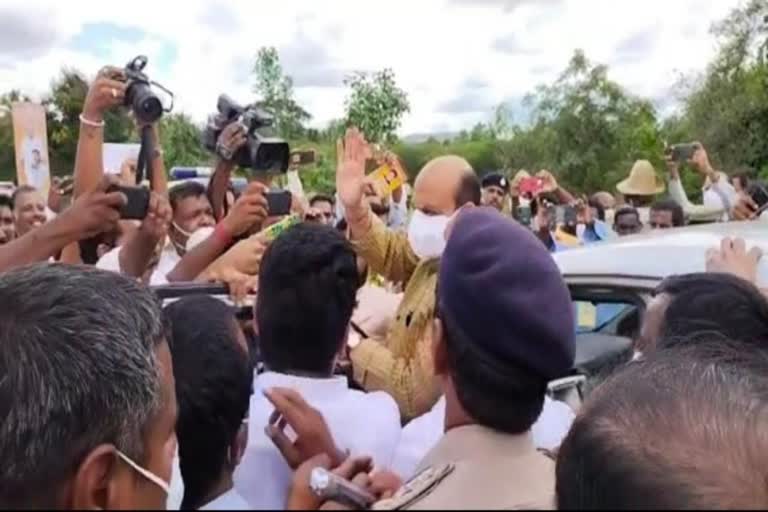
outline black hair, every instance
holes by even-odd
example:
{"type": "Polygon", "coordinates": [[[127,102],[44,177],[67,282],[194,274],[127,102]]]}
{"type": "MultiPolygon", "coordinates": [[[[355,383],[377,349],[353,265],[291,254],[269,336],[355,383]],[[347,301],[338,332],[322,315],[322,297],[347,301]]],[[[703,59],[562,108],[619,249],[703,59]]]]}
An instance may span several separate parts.
{"type": "Polygon", "coordinates": [[[716,333],[732,340],[768,348],[768,301],[754,284],[730,274],[720,273],[694,273],[668,277],[656,288],[655,294],[666,294],[670,296],[670,301],[664,313],[659,336],[659,348],[694,341],[702,334],[716,333]]]}
{"type": "Polygon", "coordinates": [[[62,491],[91,451],[105,444],[112,445],[139,464],[146,464],[148,457],[145,435],[152,422],[165,407],[157,349],[166,342],[158,299],[145,287],[120,274],[86,267],[57,264],[38,264],[4,272],[0,278],[0,389],[0,455],[4,463],[0,469],[0,509],[62,509],[62,491]]]}
{"type": "Polygon", "coordinates": [[[285,373],[300,372],[326,375],[331,373],[335,357],[345,342],[348,327],[356,302],[356,294],[360,283],[354,250],[341,233],[331,227],[304,223],[288,229],[273,242],[264,254],[259,275],[259,292],[256,307],[256,318],[260,340],[261,354],[266,365],[271,370],[285,373]]]}
{"type": "Polygon", "coordinates": [[[564,510],[762,509],[768,507],[768,494],[765,483],[768,479],[768,442],[764,433],[768,425],[768,352],[718,338],[695,345],[680,346],[662,351],[630,363],[593,392],[584,404],[559,450],[556,468],[556,489],[557,509],[564,510]]]}
{"type": "Polygon", "coordinates": [[[685,219],[683,209],[677,202],[671,199],[655,201],[651,207],[651,211],[667,211],[672,213],[672,222],[674,227],[680,227],[685,225],[685,219]]]}
{"type": "Polygon", "coordinates": [[[229,452],[247,415],[254,380],[248,353],[237,342],[237,323],[232,309],[220,300],[207,296],[191,296],[168,305],[163,312],[171,329],[171,349],[178,407],[177,432],[179,448],[180,467],[185,487],[185,493],[182,505],[184,509],[199,509],[219,482],[224,470],[234,470],[234,466],[230,467],[229,452]]]}
{"type": "Polygon", "coordinates": [[[333,198],[327,195],[320,194],[316,194],[310,199],[309,203],[310,207],[314,206],[317,202],[326,202],[333,206],[336,204],[333,198]]]}
{"type": "Polygon", "coordinates": [[[615,212],[614,217],[614,223],[620,216],[629,215],[635,215],[640,221],[640,216],[638,211],[635,207],[627,205],[619,207],[615,212]]]}
{"type": "Polygon", "coordinates": [[[455,196],[456,209],[470,202],[476,206],[480,205],[482,194],[480,182],[476,174],[472,171],[468,170],[461,176],[455,196]]]}
{"type": "Polygon", "coordinates": [[[530,430],[542,412],[548,382],[546,378],[520,365],[507,361],[500,363],[481,349],[463,331],[439,304],[438,299],[436,309],[436,315],[443,323],[443,335],[447,353],[449,370],[458,399],[465,411],[478,423],[491,429],[511,434],[521,434],[530,430]]]}
{"type": "Polygon", "coordinates": [[[191,180],[187,180],[174,186],[170,189],[168,194],[171,207],[175,212],[179,203],[183,200],[191,197],[195,198],[206,195],[206,187],[197,181],[191,180]]]}
{"type": "Polygon", "coordinates": [[[13,201],[11,197],[3,194],[0,194],[0,208],[8,208],[12,210],[13,208],[13,201]]]}
{"type": "Polygon", "coordinates": [[[14,210],[16,205],[18,200],[19,196],[29,193],[37,192],[36,188],[30,185],[22,185],[15,189],[11,197],[11,205],[14,210]]]}
{"type": "Polygon", "coordinates": [[[732,174],[730,178],[732,182],[736,179],[740,180],[743,188],[746,189],[751,183],[755,178],[755,171],[751,167],[745,166],[737,168],[734,174],[732,174]]]}

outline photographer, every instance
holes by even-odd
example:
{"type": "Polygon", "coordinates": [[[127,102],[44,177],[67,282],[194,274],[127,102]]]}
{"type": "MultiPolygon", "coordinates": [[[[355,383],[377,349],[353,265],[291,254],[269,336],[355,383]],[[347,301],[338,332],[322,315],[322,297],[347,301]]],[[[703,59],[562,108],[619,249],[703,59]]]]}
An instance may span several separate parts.
{"type": "Polygon", "coordinates": [[[733,211],[740,197],[734,188],[728,181],[728,176],[724,173],[715,171],[710,162],[707,152],[701,143],[694,142],[695,149],[693,155],[686,161],[704,178],[703,191],[703,205],[691,204],[683,187],[680,175],[680,167],[681,161],[676,159],[672,153],[665,154],[665,159],[669,176],[669,194],[683,209],[685,215],[692,223],[715,222],[726,222],[733,219],[733,211]]]}
{"type": "MultiPolygon", "coordinates": [[[[134,221],[121,221],[113,232],[101,240],[89,240],[87,244],[72,245],[63,250],[62,262],[96,264],[100,255],[96,249],[103,241],[108,249],[118,241],[125,241],[124,246],[109,256],[100,267],[118,271],[123,271],[135,277],[141,276],[149,264],[159,242],[146,233],[162,231],[157,225],[159,219],[167,219],[167,181],[156,124],[152,124],[151,138],[154,150],[148,157],[154,171],[151,175],[151,188],[157,196],[151,199],[147,217],[148,225],[136,231],[134,221]]],[[[83,107],[75,164],[73,197],[77,198],[83,191],[94,187],[104,176],[103,160],[104,118],[107,111],[124,106],[128,87],[128,78],[124,69],[104,67],[98,74],[89,89],[83,107]]],[[[137,127],[140,132],[145,126],[137,120],[137,127]]]]}

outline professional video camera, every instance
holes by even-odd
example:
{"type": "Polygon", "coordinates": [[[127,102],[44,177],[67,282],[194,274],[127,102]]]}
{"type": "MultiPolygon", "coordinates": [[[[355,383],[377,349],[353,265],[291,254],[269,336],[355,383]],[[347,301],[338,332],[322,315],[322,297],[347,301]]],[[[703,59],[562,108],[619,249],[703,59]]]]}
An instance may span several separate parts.
{"type": "Polygon", "coordinates": [[[202,135],[202,142],[207,149],[226,159],[235,161],[239,166],[257,171],[273,171],[286,172],[289,166],[290,152],[288,143],[282,139],[273,136],[271,128],[273,124],[273,115],[256,105],[241,106],[226,95],[221,95],[217,103],[218,115],[212,116],[202,135]],[[227,148],[221,146],[218,142],[221,132],[233,122],[239,123],[247,133],[247,143],[233,154],[228,154],[227,148]]]}
{"type": "Polygon", "coordinates": [[[125,98],[125,106],[131,108],[137,120],[143,124],[149,124],[157,122],[162,116],[164,112],[170,112],[172,105],[173,94],[169,91],[155,82],[150,81],[148,77],[143,71],[147,64],[147,56],[138,56],[127,64],[124,70],[127,80],[127,88],[125,98]],[[169,95],[171,99],[171,105],[166,111],[161,100],[152,90],[152,86],[157,87],[169,95]]]}

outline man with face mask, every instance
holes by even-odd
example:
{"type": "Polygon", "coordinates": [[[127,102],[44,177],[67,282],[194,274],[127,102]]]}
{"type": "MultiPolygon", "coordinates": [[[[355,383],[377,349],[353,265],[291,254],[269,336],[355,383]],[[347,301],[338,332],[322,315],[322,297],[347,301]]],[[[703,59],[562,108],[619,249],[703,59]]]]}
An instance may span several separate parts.
{"type": "Polygon", "coordinates": [[[0,361],[24,361],[24,366],[0,364],[0,403],[4,403],[0,435],[0,449],[4,462],[0,471],[0,509],[73,509],[77,510],[162,509],[166,503],[173,455],[176,448],[176,403],[172,363],[158,301],[149,290],[118,274],[82,267],[41,264],[7,272],[0,277],[0,325],[5,326],[0,335],[0,361]]]}
{"type": "Polygon", "coordinates": [[[384,390],[395,398],[404,419],[412,418],[429,410],[439,398],[439,383],[434,376],[428,329],[434,314],[434,299],[439,259],[446,244],[445,231],[454,213],[466,203],[480,204],[480,184],[469,163],[458,156],[440,157],[426,164],[417,177],[414,186],[414,210],[406,233],[397,233],[387,228],[365,203],[365,162],[370,153],[363,135],[354,128],[346,133],[343,161],[337,170],[337,191],[346,213],[351,238],[358,252],[367,262],[370,269],[390,281],[404,284],[405,294],[386,340],[382,343],[368,339],[357,331],[350,331],[349,346],[355,380],[367,390],[384,390]]]}

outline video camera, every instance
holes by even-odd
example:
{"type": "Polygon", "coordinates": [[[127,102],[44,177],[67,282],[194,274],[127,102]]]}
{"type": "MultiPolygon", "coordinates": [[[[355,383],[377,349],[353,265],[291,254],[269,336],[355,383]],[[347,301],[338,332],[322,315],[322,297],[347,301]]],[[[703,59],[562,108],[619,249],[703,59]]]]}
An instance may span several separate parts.
{"type": "Polygon", "coordinates": [[[202,135],[202,142],[207,149],[226,159],[235,161],[239,166],[257,171],[272,171],[287,172],[290,161],[290,150],[287,142],[273,135],[271,130],[274,120],[271,114],[257,105],[240,106],[227,95],[220,95],[217,104],[218,115],[212,116],[202,135]],[[217,143],[224,128],[235,122],[239,123],[247,133],[247,143],[233,154],[228,154],[226,149],[217,143]]]}
{"type": "Polygon", "coordinates": [[[162,116],[164,112],[169,112],[172,108],[165,110],[162,101],[152,90],[152,86],[156,86],[173,98],[173,94],[169,91],[155,82],[150,81],[148,77],[143,71],[147,64],[147,57],[141,55],[136,57],[127,64],[124,70],[127,80],[127,88],[125,98],[125,106],[131,108],[136,119],[143,124],[151,124],[157,122],[162,116]]]}

